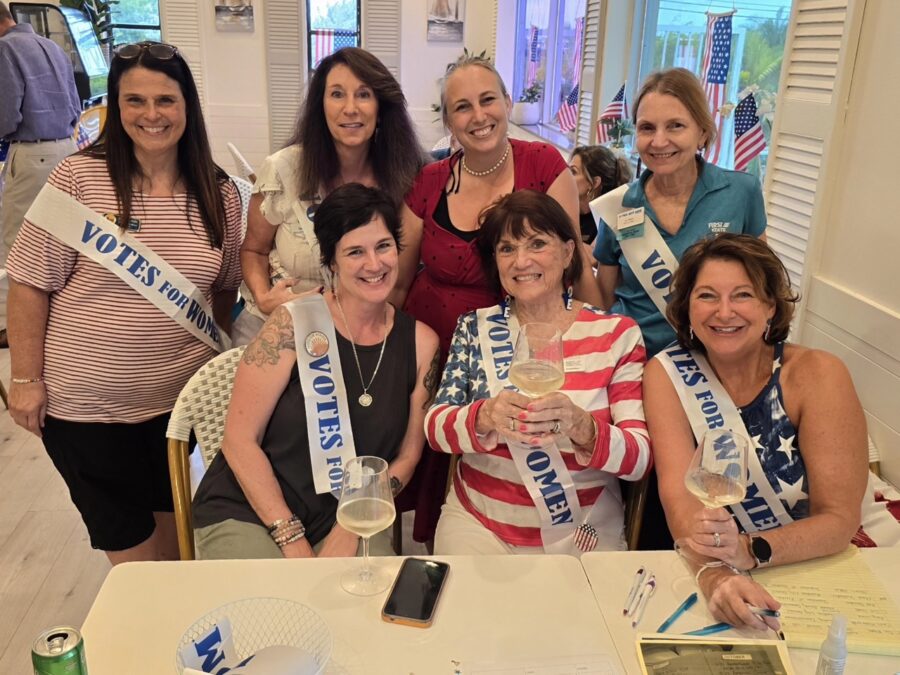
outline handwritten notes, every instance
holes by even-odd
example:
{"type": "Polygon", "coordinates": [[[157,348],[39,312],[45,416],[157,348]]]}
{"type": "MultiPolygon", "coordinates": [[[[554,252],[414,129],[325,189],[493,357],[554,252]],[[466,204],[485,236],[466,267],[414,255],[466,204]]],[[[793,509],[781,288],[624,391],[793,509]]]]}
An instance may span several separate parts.
{"type": "Polygon", "coordinates": [[[818,649],[826,636],[833,616],[838,613],[845,615],[848,621],[848,649],[852,652],[900,656],[900,611],[854,546],[842,553],[816,560],[761,570],[752,572],[752,577],[766,588],[781,603],[782,625],[788,645],[794,647],[818,649]]]}

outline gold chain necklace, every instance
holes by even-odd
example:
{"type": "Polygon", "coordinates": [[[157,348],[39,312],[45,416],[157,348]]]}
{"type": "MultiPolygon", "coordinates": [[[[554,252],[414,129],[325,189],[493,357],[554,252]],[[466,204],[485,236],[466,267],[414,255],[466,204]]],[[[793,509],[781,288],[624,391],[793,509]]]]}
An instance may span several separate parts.
{"type": "Polygon", "coordinates": [[[479,171],[473,170],[468,167],[466,161],[464,154],[462,158],[462,166],[465,171],[471,175],[478,177],[483,177],[491,174],[498,170],[508,158],[511,146],[509,142],[507,142],[505,151],[502,156],[496,164],[487,170],[479,171]]]}
{"type": "Polygon", "coordinates": [[[368,407],[372,404],[374,400],[372,395],[368,393],[368,389],[372,386],[382,361],[387,337],[387,319],[388,311],[387,304],[385,304],[384,321],[384,334],[378,360],[368,385],[365,384],[360,362],[356,348],[355,339],[337,294],[334,294],[335,300],[350,337],[351,344],[361,383],[364,392],[359,396],[358,401],[361,406],[368,407]]]}

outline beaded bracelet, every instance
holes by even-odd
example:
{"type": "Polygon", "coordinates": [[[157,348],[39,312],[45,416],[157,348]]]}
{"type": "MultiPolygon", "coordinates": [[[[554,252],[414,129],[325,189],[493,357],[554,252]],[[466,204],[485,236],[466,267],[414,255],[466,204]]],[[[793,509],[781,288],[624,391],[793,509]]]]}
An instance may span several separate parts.
{"type": "Polygon", "coordinates": [[[45,382],[43,377],[31,378],[20,378],[12,377],[11,382],[15,384],[25,384],[45,382]]]}

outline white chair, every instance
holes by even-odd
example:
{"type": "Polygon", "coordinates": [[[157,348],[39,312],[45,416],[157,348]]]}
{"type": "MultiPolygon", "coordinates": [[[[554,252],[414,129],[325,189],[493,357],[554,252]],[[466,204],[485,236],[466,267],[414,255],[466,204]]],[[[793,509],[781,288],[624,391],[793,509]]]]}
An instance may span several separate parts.
{"type": "Polygon", "coordinates": [[[246,233],[249,204],[252,194],[252,183],[240,177],[232,175],[230,177],[238,190],[242,205],[242,228],[241,239],[243,239],[246,233]]]}
{"type": "Polygon", "coordinates": [[[232,156],[240,176],[252,183],[256,180],[254,169],[244,157],[232,143],[227,143],[227,147],[232,156]]]}
{"type": "Polygon", "coordinates": [[[195,434],[200,450],[204,470],[220,450],[226,413],[230,401],[235,372],[244,350],[242,346],[218,355],[204,365],[193,375],[180,392],[172,412],[167,430],[169,470],[172,488],[180,556],[182,560],[194,560],[194,543],[191,512],[191,492],[189,458],[189,442],[191,431],[195,434]]]}

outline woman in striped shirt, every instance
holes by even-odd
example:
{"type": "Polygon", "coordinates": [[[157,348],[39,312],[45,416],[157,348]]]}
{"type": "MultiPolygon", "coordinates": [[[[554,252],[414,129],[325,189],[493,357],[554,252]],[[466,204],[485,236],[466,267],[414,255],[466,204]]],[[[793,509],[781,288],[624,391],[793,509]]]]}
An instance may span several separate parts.
{"type": "Polygon", "coordinates": [[[196,87],[188,66],[173,45],[146,42],[120,47],[111,64],[109,78],[109,115],[97,143],[57,165],[20,230],[9,259],[11,371],[10,409],[14,422],[41,437],[87,527],[93,547],[105,551],[111,562],[178,558],[165,436],[169,413],[186,380],[222,346],[219,338],[225,329],[240,280],[240,200],[235,186],[212,160],[196,87]],[[62,207],[47,211],[46,203],[62,207]]]}
{"type": "Polygon", "coordinates": [[[574,554],[597,547],[608,549],[624,548],[622,502],[617,478],[634,481],[644,477],[652,462],[641,400],[641,379],[645,356],[641,334],[633,320],[604,313],[571,297],[571,285],[580,275],[581,258],[576,254],[576,237],[565,211],[546,194],[525,190],[505,196],[481,215],[480,251],[487,276],[508,295],[500,305],[462,315],[455,332],[438,396],[426,417],[426,435],[433,449],[462,456],[437,528],[435,552],[445,554],[562,552],[574,554]],[[549,323],[562,334],[565,376],[561,390],[532,399],[509,386],[509,367],[519,326],[534,322],[549,323]]]}

